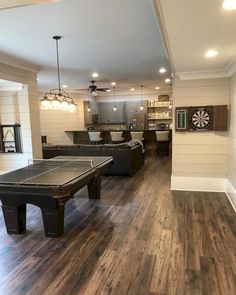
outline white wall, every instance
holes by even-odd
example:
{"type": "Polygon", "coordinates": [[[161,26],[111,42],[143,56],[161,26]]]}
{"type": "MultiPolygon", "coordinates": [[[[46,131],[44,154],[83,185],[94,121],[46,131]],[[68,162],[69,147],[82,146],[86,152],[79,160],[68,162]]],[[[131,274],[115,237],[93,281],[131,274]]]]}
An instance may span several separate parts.
{"type": "MultiPolygon", "coordinates": [[[[204,133],[178,132],[173,131],[173,147],[172,172],[171,189],[176,190],[215,191],[224,191],[225,187],[225,179],[227,178],[228,166],[228,132],[208,132],[204,133]]],[[[176,77],[173,89],[173,107],[186,106],[221,105],[229,104],[229,79],[225,78],[220,79],[188,80],[182,81],[176,77]]]]}
{"type": "Polygon", "coordinates": [[[229,157],[228,176],[228,181],[226,187],[226,191],[235,209],[236,209],[236,73],[231,79],[231,83],[230,110],[230,122],[229,143],[229,157]]]}
{"type": "Polygon", "coordinates": [[[72,113],[62,111],[58,110],[40,110],[40,115],[41,135],[47,135],[47,142],[51,144],[71,144],[73,143],[72,139],[67,136],[70,136],[63,131],[81,130],[85,130],[84,121],[84,108],[82,100],[76,100],[77,107],[76,108],[76,112],[72,113]]]}
{"type": "Polygon", "coordinates": [[[4,172],[16,169],[24,166],[28,164],[28,159],[37,158],[42,158],[40,135],[39,113],[37,95],[37,77],[35,73],[10,66],[4,64],[0,64],[0,79],[11,81],[23,84],[23,90],[16,92],[0,92],[0,113],[1,125],[6,123],[13,124],[16,122],[21,124],[22,141],[23,153],[0,153],[0,171],[4,172]]]}

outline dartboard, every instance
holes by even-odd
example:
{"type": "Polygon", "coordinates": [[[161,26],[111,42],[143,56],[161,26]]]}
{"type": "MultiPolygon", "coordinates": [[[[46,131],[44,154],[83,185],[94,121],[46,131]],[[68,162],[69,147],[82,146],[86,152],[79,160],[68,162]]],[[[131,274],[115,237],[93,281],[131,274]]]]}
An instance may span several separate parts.
{"type": "Polygon", "coordinates": [[[209,129],[207,128],[211,125],[212,119],[212,115],[210,111],[204,108],[198,108],[200,109],[195,109],[192,113],[190,117],[190,124],[192,127],[192,128],[200,130],[205,129],[209,129]]]}

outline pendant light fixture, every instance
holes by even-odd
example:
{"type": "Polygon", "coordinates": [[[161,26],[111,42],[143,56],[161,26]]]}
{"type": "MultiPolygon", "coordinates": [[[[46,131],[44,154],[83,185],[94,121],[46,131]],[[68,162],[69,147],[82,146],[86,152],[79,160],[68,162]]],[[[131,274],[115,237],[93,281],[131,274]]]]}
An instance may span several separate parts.
{"type": "Polygon", "coordinates": [[[117,111],[116,102],[116,95],[115,91],[116,87],[113,87],[114,96],[113,97],[114,101],[113,110],[115,113],[117,111]]]}
{"type": "Polygon", "coordinates": [[[90,101],[88,101],[87,111],[90,112],[91,112],[91,110],[90,101]]]}
{"type": "Polygon", "coordinates": [[[140,85],[140,91],[141,89],[140,95],[141,93],[140,98],[140,111],[143,111],[144,110],[143,101],[143,92],[142,94],[143,89],[143,85],[140,85]]]}
{"type": "Polygon", "coordinates": [[[73,98],[68,95],[62,88],[61,90],[60,70],[59,58],[58,41],[63,37],[59,36],[53,36],[53,38],[56,42],[57,65],[57,67],[58,88],[52,89],[44,94],[44,97],[41,101],[41,108],[45,110],[51,109],[55,110],[59,110],[71,112],[75,112],[76,108],[76,104],[74,102],[73,98]]]}

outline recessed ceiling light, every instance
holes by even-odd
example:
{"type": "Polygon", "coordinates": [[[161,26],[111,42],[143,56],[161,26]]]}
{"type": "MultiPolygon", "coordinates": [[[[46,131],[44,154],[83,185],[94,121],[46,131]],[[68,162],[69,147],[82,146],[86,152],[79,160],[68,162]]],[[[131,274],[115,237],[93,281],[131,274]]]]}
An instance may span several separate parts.
{"type": "Polygon", "coordinates": [[[129,89],[132,91],[133,91],[136,89],[134,88],[129,89]]]}
{"type": "Polygon", "coordinates": [[[219,53],[215,50],[213,49],[208,50],[205,54],[205,57],[210,58],[214,57],[219,53]]]}
{"type": "Polygon", "coordinates": [[[224,0],[223,3],[223,8],[226,10],[232,10],[236,9],[236,0],[224,0]]]}
{"type": "Polygon", "coordinates": [[[68,88],[68,85],[64,85],[61,87],[65,88],[68,88]]]}
{"type": "Polygon", "coordinates": [[[114,86],[116,85],[116,82],[111,82],[111,85],[114,86]]]}
{"type": "Polygon", "coordinates": [[[159,90],[161,88],[157,86],[157,87],[154,88],[157,90],[159,90]]]}
{"type": "Polygon", "coordinates": [[[161,73],[165,73],[166,71],[167,70],[163,67],[159,69],[160,74],[161,73]]]}
{"type": "Polygon", "coordinates": [[[98,77],[98,73],[94,72],[92,75],[93,78],[97,78],[98,77]]]}
{"type": "Polygon", "coordinates": [[[165,80],[166,83],[168,83],[172,81],[168,78],[166,79],[165,80]]]}
{"type": "Polygon", "coordinates": [[[107,89],[106,92],[111,92],[111,90],[109,89],[107,89]]]}

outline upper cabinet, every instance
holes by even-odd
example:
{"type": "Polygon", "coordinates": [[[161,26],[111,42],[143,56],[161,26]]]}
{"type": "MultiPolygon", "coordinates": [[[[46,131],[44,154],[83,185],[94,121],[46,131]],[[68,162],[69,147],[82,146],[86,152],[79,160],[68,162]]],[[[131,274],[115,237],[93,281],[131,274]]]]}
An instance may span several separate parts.
{"type": "Polygon", "coordinates": [[[95,124],[98,123],[99,113],[99,106],[97,102],[91,101],[84,101],[84,117],[85,125],[95,124]]]}
{"type": "Polygon", "coordinates": [[[104,124],[122,123],[126,123],[126,111],[125,113],[126,106],[125,102],[116,102],[116,104],[115,104],[117,109],[118,110],[114,111],[113,110],[114,103],[110,102],[102,102],[100,103],[99,104],[99,123],[104,124]]]}
{"type": "Polygon", "coordinates": [[[130,101],[126,102],[126,111],[127,115],[129,113],[146,113],[147,111],[147,101],[145,100],[141,103],[141,102],[141,101],[130,101]],[[140,108],[141,104],[142,104],[143,105],[143,109],[141,112],[140,108]]]}

